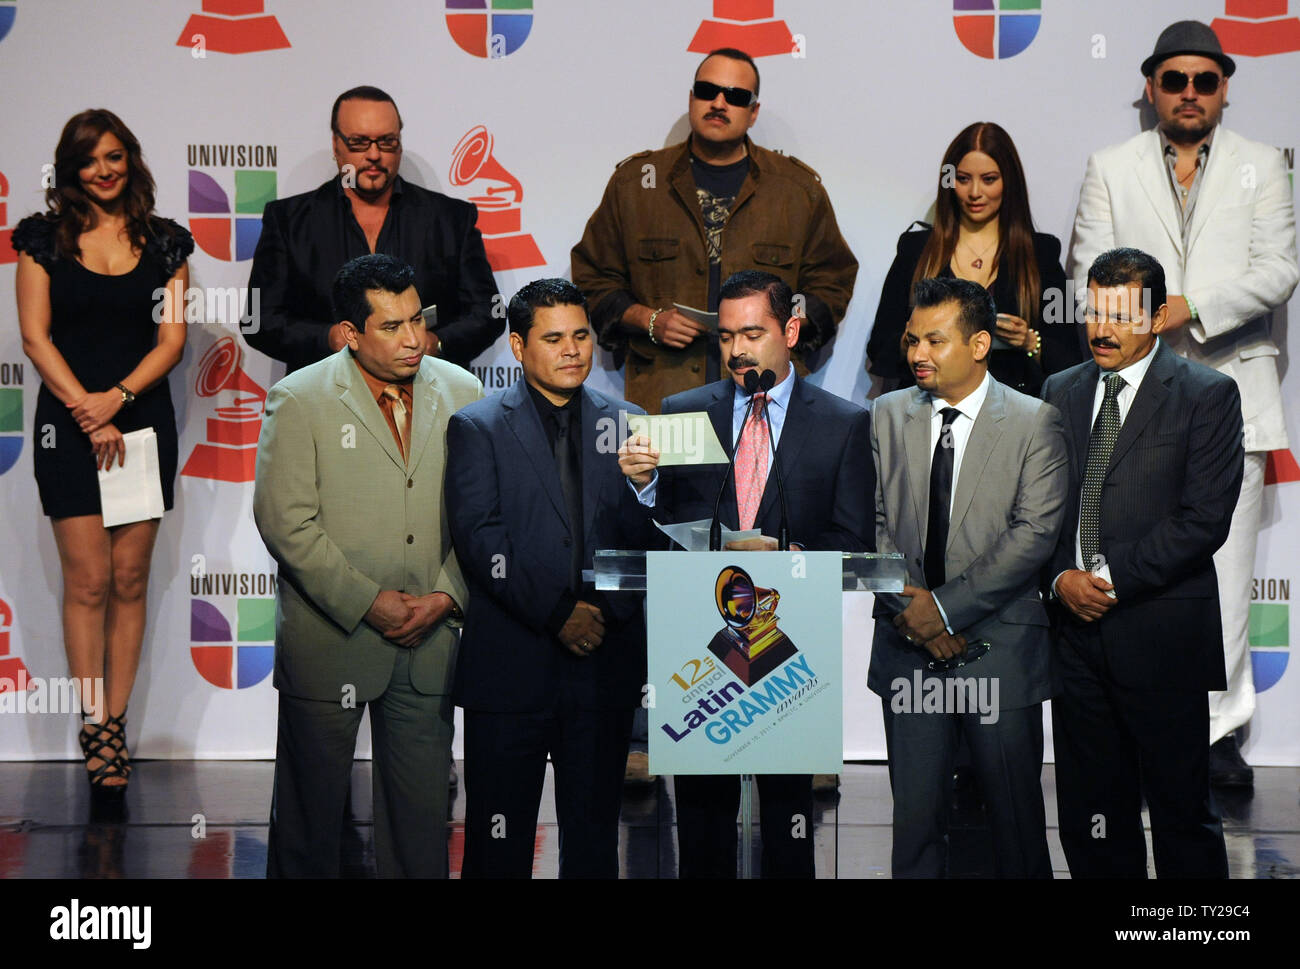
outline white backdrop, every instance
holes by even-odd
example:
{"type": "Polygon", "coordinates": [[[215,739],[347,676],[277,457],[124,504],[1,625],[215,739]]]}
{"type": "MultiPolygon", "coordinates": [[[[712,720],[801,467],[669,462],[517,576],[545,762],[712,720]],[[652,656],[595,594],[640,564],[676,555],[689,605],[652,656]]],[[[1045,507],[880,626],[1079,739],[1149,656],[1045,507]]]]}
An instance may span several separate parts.
{"type": "MultiPolygon", "coordinates": [[[[1014,136],[1026,168],[1037,227],[1067,241],[1086,155],[1152,123],[1142,111],[1139,66],[1161,28],[1176,19],[1223,17],[1225,0],[1000,2],[1003,7],[1042,7],[999,17],[1002,40],[1037,30],[1025,49],[997,60],[966,49],[954,25],[954,8],[994,7],[992,0],[820,0],[631,0],[615,3],[510,0],[495,25],[501,57],[476,56],[454,41],[445,8],[473,7],[475,0],[435,2],[266,0],[264,16],[273,16],[291,47],[222,53],[226,34],[263,48],[276,41],[273,27],[257,17],[262,0],[120,0],[109,7],[88,0],[0,0],[0,88],[7,92],[0,122],[0,232],[42,206],[42,177],[64,121],[86,106],[109,106],[139,135],[157,181],[159,212],[190,225],[192,182],[216,182],[239,218],[256,219],[264,200],[310,190],[332,174],[327,113],[337,92],[359,83],[377,84],[395,96],[405,120],[405,177],[463,199],[482,193],[482,184],[453,184],[452,159],[459,141],[480,124],[494,137],[493,157],[521,184],[514,207],[545,262],[497,272],[506,296],[537,275],[568,275],[568,256],[618,159],[683,138],[689,78],[701,55],[688,49],[701,22],[718,17],[723,40],[741,45],[789,26],[798,50],[761,57],[763,109],[752,134],[757,143],[795,155],[820,171],[861,268],[854,298],[831,355],[814,379],[828,389],[863,403],[870,389],[862,364],[866,339],[899,232],[930,208],[940,154],[957,131],[974,120],[996,120],[1014,136]],[[253,145],[244,162],[221,149],[253,145]],[[186,25],[204,6],[213,19],[186,25]],[[740,17],[758,18],[744,35],[740,17]]],[[[181,467],[176,508],[163,522],[153,566],[145,654],[130,712],[136,753],[142,757],[267,757],[274,753],[275,699],[269,676],[271,562],[253,526],[245,466],[252,449],[221,434],[256,433],[261,394],[284,370],[242,344],[231,312],[219,310],[191,328],[185,360],[170,379],[181,428],[181,467]],[[245,388],[202,397],[196,389],[206,352],[224,336],[242,346],[245,388]]],[[[65,676],[58,610],[60,579],[51,530],[41,513],[31,470],[32,418],[39,378],[22,353],[14,306],[12,265],[0,265],[0,674],[23,665],[32,676],[65,676]]],[[[1257,680],[1262,692],[1245,754],[1256,764],[1300,764],[1300,675],[1288,667],[1290,583],[1297,535],[1296,484],[1268,486],[1259,556],[1257,680]]],[[[1300,86],[1300,52],[1239,58],[1226,125],[1293,153],[1300,136],[1294,93],[1300,86]]],[[[870,596],[845,599],[845,757],[883,757],[878,703],[864,688],[870,637],[870,596]]],[[[72,717],[2,715],[0,758],[73,757],[72,717]]],[[[190,261],[194,285],[211,289],[246,286],[250,263],[236,248],[223,259],[200,249],[190,261]]],[[[1300,436],[1300,388],[1290,370],[1285,311],[1275,317],[1290,428],[1300,436]]],[[[490,393],[514,379],[505,338],[478,362],[490,393]]],[[[1227,0],[1232,14],[1275,14],[1285,1],[1227,0]]],[[[603,352],[592,384],[618,392],[623,379],[603,352]]],[[[527,251],[527,242],[496,226],[489,250],[527,251]]],[[[488,33],[485,14],[454,29],[488,33]]],[[[0,263],[15,258],[0,235],[0,263]]]]}

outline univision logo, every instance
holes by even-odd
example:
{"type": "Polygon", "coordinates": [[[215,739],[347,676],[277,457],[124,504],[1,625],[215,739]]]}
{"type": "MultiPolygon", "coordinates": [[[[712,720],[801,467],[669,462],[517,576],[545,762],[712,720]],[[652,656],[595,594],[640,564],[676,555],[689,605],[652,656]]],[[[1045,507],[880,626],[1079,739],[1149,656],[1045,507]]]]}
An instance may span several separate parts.
{"type": "Polygon", "coordinates": [[[23,398],[22,389],[24,373],[24,364],[20,362],[0,362],[0,474],[4,474],[14,466],[22,450],[23,438],[23,398]]]}
{"type": "Polygon", "coordinates": [[[277,197],[277,147],[272,145],[192,145],[187,149],[190,228],[198,246],[210,256],[225,261],[243,261],[252,258],[261,232],[263,208],[277,197]],[[219,177],[202,170],[209,167],[221,169],[219,177]]]}
{"type": "Polygon", "coordinates": [[[191,597],[190,650],[195,668],[206,681],[221,689],[245,689],[260,683],[270,672],[274,665],[275,593],[275,573],[206,573],[190,577],[191,597]]]}
{"type": "Polygon", "coordinates": [[[512,54],[522,46],[529,35],[533,21],[533,0],[446,0],[446,20],[450,36],[460,48],[468,53],[481,58],[500,58],[512,54]]]}
{"type": "Polygon", "coordinates": [[[1289,653],[1289,579],[1260,578],[1256,577],[1253,582],[1248,622],[1248,642],[1251,649],[1252,672],[1256,691],[1262,692],[1274,686],[1282,677],[1287,665],[1289,653]]]}
{"type": "Polygon", "coordinates": [[[1035,38],[1041,22],[1041,0],[954,0],[954,25],[958,38],[967,49],[978,56],[989,59],[1005,59],[1023,52],[1035,38]]]}
{"type": "Polygon", "coordinates": [[[4,39],[10,31],[15,20],[16,16],[16,4],[15,0],[0,0],[0,42],[4,39]]]}

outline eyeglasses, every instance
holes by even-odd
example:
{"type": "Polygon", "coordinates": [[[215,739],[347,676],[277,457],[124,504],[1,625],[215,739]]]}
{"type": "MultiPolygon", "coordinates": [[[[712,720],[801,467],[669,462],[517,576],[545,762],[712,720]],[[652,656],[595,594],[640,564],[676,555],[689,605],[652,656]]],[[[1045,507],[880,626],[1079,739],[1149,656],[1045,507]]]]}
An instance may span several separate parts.
{"type": "MultiPolygon", "coordinates": [[[[1202,95],[1211,95],[1217,92],[1222,78],[1220,74],[1212,71],[1206,71],[1195,74],[1190,80],[1196,93],[1202,95]]],[[[1189,75],[1183,71],[1169,70],[1162,73],[1160,80],[1160,86],[1162,91],[1169,94],[1181,94],[1186,88],[1189,81],[1189,75]]]]}
{"type": "Polygon", "coordinates": [[[968,644],[964,653],[946,660],[932,660],[927,663],[927,669],[934,672],[946,672],[954,670],[976,661],[984,656],[989,650],[992,644],[986,640],[981,640],[974,643],[968,644]]]}
{"type": "Polygon", "coordinates": [[[376,144],[382,153],[393,153],[401,149],[401,141],[398,135],[386,135],[374,138],[360,135],[356,136],[345,136],[336,129],[335,133],[351,152],[365,152],[369,150],[371,144],[376,144]]]}
{"type": "Polygon", "coordinates": [[[719,93],[723,95],[727,103],[733,106],[745,108],[752,105],[756,98],[755,93],[747,89],[736,87],[724,87],[707,81],[695,80],[692,89],[692,94],[697,99],[710,102],[716,99],[719,93]]]}

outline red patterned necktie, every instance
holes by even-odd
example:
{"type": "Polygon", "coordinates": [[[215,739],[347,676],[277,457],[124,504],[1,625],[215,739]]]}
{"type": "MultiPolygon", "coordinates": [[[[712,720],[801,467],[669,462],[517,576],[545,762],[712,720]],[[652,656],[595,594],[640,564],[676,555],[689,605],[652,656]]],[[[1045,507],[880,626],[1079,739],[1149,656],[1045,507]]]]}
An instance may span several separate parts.
{"type": "Polygon", "coordinates": [[[753,528],[766,483],[770,447],[767,421],[762,419],[767,396],[762,393],[755,393],[752,415],[743,431],[736,451],[735,478],[740,530],[748,530],[753,528]]]}

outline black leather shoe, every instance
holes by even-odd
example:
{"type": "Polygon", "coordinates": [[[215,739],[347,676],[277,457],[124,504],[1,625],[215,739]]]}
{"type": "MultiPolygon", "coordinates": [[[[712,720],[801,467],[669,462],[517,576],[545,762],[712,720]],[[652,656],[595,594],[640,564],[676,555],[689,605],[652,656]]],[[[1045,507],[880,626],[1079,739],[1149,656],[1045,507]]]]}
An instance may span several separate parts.
{"type": "Polygon", "coordinates": [[[1209,756],[1209,772],[1212,786],[1220,788],[1238,788],[1253,789],[1253,770],[1243,759],[1235,736],[1230,734],[1211,745],[1209,756]]]}

